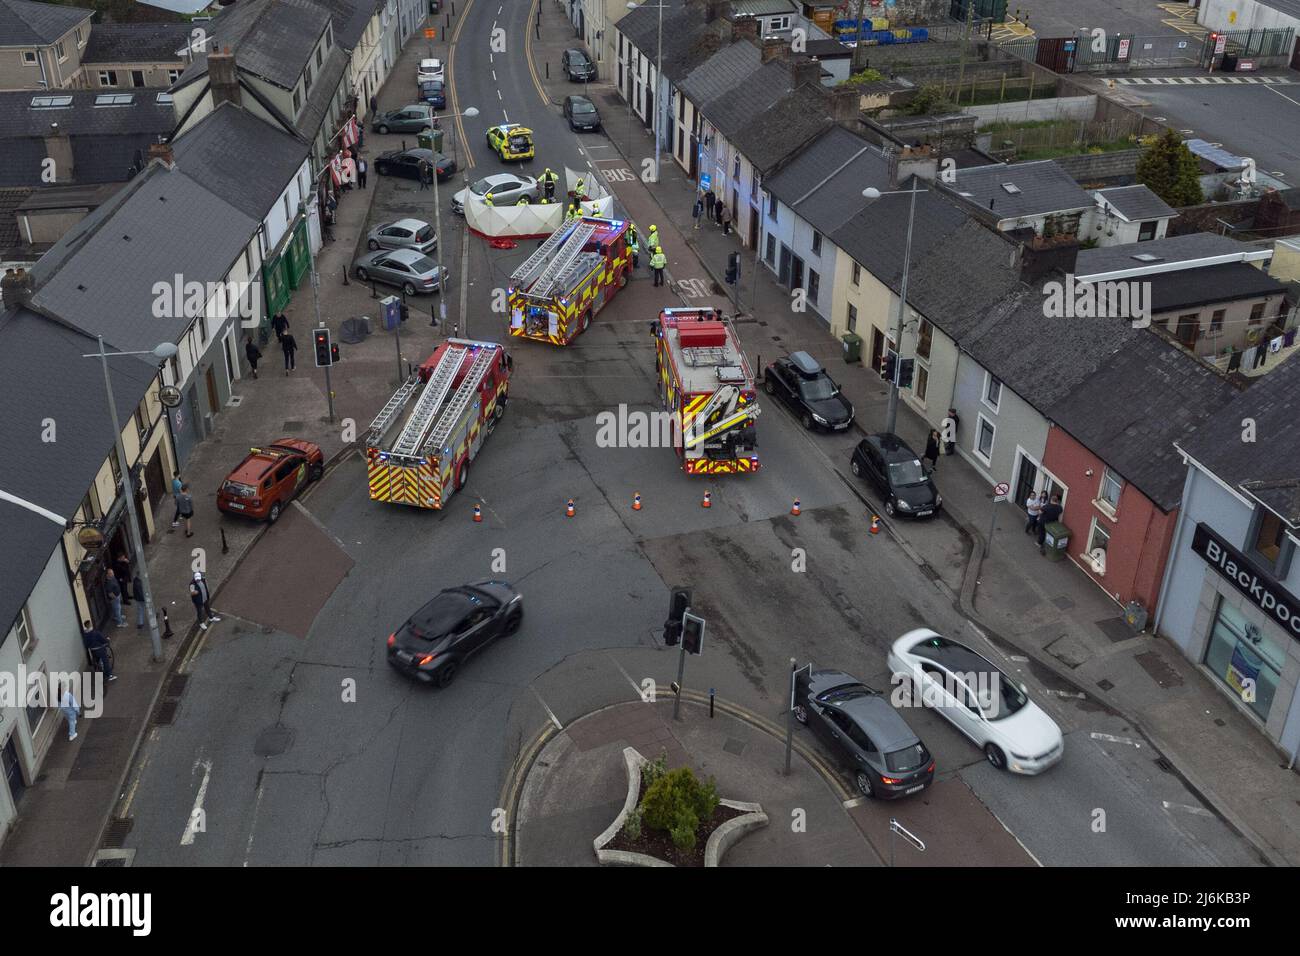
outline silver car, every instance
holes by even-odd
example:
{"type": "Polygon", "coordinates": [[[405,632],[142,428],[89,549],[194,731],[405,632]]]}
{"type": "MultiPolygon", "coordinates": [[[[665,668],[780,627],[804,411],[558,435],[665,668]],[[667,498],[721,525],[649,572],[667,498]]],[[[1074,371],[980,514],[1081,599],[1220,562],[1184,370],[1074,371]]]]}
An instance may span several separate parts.
{"type": "Polygon", "coordinates": [[[448,274],[447,268],[443,267],[439,276],[437,264],[424,254],[412,249],[399,249],[372,252],[362,256],[354,263],[355,276],[362,282],[374,281],[399,287],[408,295],[437,292],[448,274]]]}
{"type": "Polygon", "coordinates": [[[366,239],[369,250],[410,248],[426,255],[437,247],[437,237],[432,226],[418,219],[408,218],[393,222],[379,224],[370,231],[366,239]]]}
{"type": "Polygon", "coordinates": [[[526,199],[528,203],[537,202],[540,196],[540,188],[536,179],[529,176],[511,173],[500,173],[487,176],[453,195],[451,206],[453,212],[459,215],[463,213],[467,193],[471,193],[481,199],[488,200],[495,206],[515,205],[526,199]]]}

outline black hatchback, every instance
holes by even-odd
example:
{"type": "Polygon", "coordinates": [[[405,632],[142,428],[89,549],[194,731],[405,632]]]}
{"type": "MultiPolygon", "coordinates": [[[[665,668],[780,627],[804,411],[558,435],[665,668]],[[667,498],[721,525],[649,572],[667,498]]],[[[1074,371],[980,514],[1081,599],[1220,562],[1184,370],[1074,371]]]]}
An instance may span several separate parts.
{"type": "Polygon", "coordinates": [[[896,435],[887,432],[868,436],[857,445],[851,457],[851,470],[855,476],[868,478],[884,497],[884,508],[887,514],[919,518],[933,515],[942,505],[942,499],[930,475],[926,473],[921,461],[912,449],[896,435]]]}
{"type": "Polygon", "coordinates": [[[936,764],[924,744],[886,698],[846,673],[832,670],[800,671],[796,684],[794,715],[799,722],[810,727],[849,769],[860,792],[865,796],[883,799],[893,799],[920,792],[932,783],[936,764]]]}
{"type": "Polygon", "coordinates": [[[846,430],[854,419],[854,407],[842,393],[838,385],[831,379],[822,365],[806,352],[800,351],[778,359],[766,368],[764,378],[764,387],[766,392],[779,398],[793,410],[805,428],[810,430],[823,429],[831,431],[846,430]]]}
{"type": "MultiPolygon", "coordinates": [[[[404,150],[391,150],[383,153],[375,160],[375,167],[378,175],[420,180],[422,164],[433,164],[436,156],[432,150],[417,147],[404,150]]],[[[436,154],[437,177],[440,182],[447,181],[456,171],[457,167],[454,160],[442,154],[436,154]]]]}
{"type": "Polygon", "coordinates": [[[507,581],[487,580],[442,591],[415,613],[387,639],[387,661],[395,668],[424,682],[446,688],[466,661],[498,638],[512,635],[519,630],[523,619],[522,597],[507,581]]]}
{"type": "Polygon", "coordinates": [[[601,118],[594,104],[586,97],[579,95],[570,95],[565,97],[563,105],[563,113],[573,131],[598,131],[601,127],[601,118]]]}
{"type": "Polygon", "coordinates": [[[561,66],[564,73],[571,81],[588,82],[596,80],[597,76],[596,66],[590,59],[585,52],[579,49],[566,49],[562,55],[561,66]]]}

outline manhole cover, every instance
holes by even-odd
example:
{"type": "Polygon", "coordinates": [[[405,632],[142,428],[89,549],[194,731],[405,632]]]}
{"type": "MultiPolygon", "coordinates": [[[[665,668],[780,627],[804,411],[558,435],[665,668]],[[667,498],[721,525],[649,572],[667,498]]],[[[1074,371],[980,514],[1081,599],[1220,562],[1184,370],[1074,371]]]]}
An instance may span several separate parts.
{"type": "Polygon", "coordinates": [[[1097,682],[1097,686],[1104,691],[1110,691],[1115,685],[1107,679],[1103,679],[1097,682]]]}
{"type": "Polygon", "coordinates": [[[746,746],[745,742],[739,740],[734,738],[729,738],[724,745],[724,751],[735,756],[740,756],[743,752],[746,746]]]}
{"type": "Polygon", "coordinates": [[[1183,681],[1176,671],[1157,653],[1157,652],[1150,651],[1135,655],[1135,660],[1150,677],[1162,688],[1182,686],[1183,681]]]}
{"type": "Polygon", "coordinates": [[[105,830],[101,846],[105,848],[120,849],[133,826],[133,818],[126,817],[111,819],[105,830]]]}
{"type": "Polygon", "coordinates": [[[174,722],[178,707],[180,701],[174,700],[164,700],[159,706],[155,714],[154,720],[154,724],[160,726],[169,726],[174,722]]]}
{"type": "Polygon", "coordinates": [[[1123,617],[1114,617],[1095,622],[1099,630],[1113,643],[1118,643],[1130,639],[1136,635],[1123,617]]]}
{"type": "Polygon", "coordinates": [[[287,751],[293,742],[293,733],[289,728],[282,726],[274,726],[263,731],[256,739],[254,749],[256,755],[264,757],[278,756],[287,751]]]}
{"type": "Polygon", "coordinates": [[[301,431],[305,427],[305,422],[298,420],[290,420],[284,422],[280,431],[287,432],[301,431]]]}

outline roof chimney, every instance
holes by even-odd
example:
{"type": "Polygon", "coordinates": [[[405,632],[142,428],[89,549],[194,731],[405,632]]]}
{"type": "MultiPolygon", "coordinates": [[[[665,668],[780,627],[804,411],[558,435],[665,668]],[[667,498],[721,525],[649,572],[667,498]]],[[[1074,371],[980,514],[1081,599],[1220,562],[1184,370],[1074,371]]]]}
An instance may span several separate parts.
{"type": "Polygon", "coordinates": [[[21,267],[7,269],[0,283],[0,302],[6,308],[15,308],[29,306],[34,292],[34,287],[31,274],[21,267]]]}
{"type": "Polygon", "coordinates": [[[706,5],[705,10],[707,22],[714,22],[721,18],[730,4],[730,0],[706,0],[706,5]]]}
{"type": "Polygon", "coordinates": [[[241,94],[234,56],[228,46],[219,51],[214,51],[207,56],[208,75],[214,110],[224,102],[230,102],[237,106],[241,104],[241,94]]]}
{"type": "Polygon", "coordinates": [[[730,22],[730,33],[733,41],[745,39],[757,46],[760,45],[758,32],[759,24],[755,17],[748,15],[734,17],[730,22]]]}
{"type": "Polygon", "coordinates": [[[169,169],[174,168],[174,159],[172,147],[169,143],[150,144],[148,157],[151,165],[157,162],[169,169]]]}
{"type": "Polygon", "coordinates": [[[75,166],[70,136],[62,130],[57,122],[51,122],[49,131],[43,136],[47,158],[51,161],[54,174],[54,182],[58,184],[70,183],[74,180],[75,166]]]}
{"type": "Polygon", "coordinates": [[[791,49],[790,41],[778,36],[763,37],[761,48],[761,63],[767,63],[779,59],[788,61],[791,49]]]}
{"type": "Polygon", "coordinates": [[[807,84],[820,85],[822,72],[820,61],[813,59],[790,60],[791,67],[792,84],[796,88],[807,84]]]}
{"type": "Polygon", "coordinates": [[[891,164],[896,185],[907,181],[914,176],[932,184],[938,176],[938,158],[930,144],[923,144],[918,146],[905,145],[896,153],[891,156],[891,164]]]}
{"type": "Polygon", "coordinates": [[[860,118],[862,95],[855,85],[850,84],[842,87],[836,87],[831,90],[831,109],[832,117],[837,123],[844,124],[856,123],[860,118]]]}

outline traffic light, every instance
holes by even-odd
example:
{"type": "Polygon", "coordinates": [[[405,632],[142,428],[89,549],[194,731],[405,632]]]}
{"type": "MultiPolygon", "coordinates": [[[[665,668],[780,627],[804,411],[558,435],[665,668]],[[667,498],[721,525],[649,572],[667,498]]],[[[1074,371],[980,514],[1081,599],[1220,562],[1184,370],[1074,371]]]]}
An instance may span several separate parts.
{"type": "Polygon", "coordinates": [[[897,356],[893,353],[887,353],[881,360],[880,374],[883,379],[889,382],[893,382],[895,378],[897,356]]]}
{"type": "Polygon", "coordinates": [[[400,314],[399,316],[400,322],[406,322],[409,316],[409,308],[404,298],[400,304],[400,314]]]}
{"type": "Polygon", "coordinates": [[[682,647],[687,653],[696,654],[701,653],[704,633],[706,624],[704,619],[688,612],[683,619],[682,647]]]}
{"type": "Polygon", "coordinates": [[[337,364],[340,360],[339,344],[333,343],[330,350],[331,364],[337,364]]]}
{"type": "Polygon", "coordinates": [[[315,363],[317,367],[322,367],[332,365],[331,354],[331,336],[328,328],[317,328],[314,332],[315,363]]]}
{"type": "Polygon", "coordinates": [[[690,605],[692,589],[681,586],[672,588],[668,617],[664,626],[664,641],[667,646],[676,646],[682,638],[682,619],[690,605]]]}
{"type": "Polygon", "coordinates": [[[903,359],[899,365],[899,376],[898,385],[899,389],[912,387],[915,363],[915,359],[903,359]]]}
{"type": "Polygon", "coordinates": [[[732,252],[729,255],[725,278],[726,283],[730,285],[735,285],[739,282],[740,257],[738,252],[732,252]]]}

